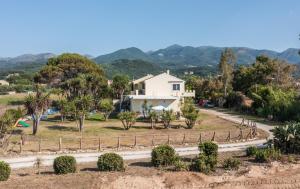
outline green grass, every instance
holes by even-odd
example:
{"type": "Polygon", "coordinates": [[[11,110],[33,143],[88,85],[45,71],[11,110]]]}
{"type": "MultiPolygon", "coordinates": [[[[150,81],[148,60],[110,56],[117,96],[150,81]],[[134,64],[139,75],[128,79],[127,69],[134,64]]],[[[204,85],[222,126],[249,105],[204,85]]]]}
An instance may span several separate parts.
{"type": "Polygon", "coordinates": [[[23,103],[24,97],[27,96],[23,93],[19,93],[21,94],[4,95],[0,95],[0,105],[18,105],[23,103]]]}

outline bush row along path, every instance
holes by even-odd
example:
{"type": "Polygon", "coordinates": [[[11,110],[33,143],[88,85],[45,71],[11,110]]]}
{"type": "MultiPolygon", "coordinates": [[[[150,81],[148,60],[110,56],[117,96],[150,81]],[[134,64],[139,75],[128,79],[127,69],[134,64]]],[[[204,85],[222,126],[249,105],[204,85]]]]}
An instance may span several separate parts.
{"type": "MultiPolygon", "coordinates": [[[[42,166],[48,166],[53,164],[53,160],[57,157],[63,155],[69,155],[67,154],[61,154],[59,155],[35,155],[24,157],[10,158],[4,159],[0,159],[10,164],[13,170],[14,169],[30,167],[33,167],[39,158],[40,158],[42,166]]],[[[259,146],[266,142],[266,140],[251,140],[253,141],[248,141],[236,143],[223,144],[219,144],[219,152],[237,151],[244,150],[249,146],[254,145],[259,146]]],[[[151,150],[144,150],[142,151],[130,151],[116,152],[119,154],[126,160],[132,160],[150,158],[151,156],[151,150]]],[[[69,154],[75,157],[77,162],[79,163],[96,162],[99,156],[105,152],[98,153],[81,153],[69,154]]],[[[224,113],[211,109],[201,109],[201,111],[213,114],[219,116],[219,117],[235,123],[242,123],[242,118],[238,116],[224,113]]],[[[199,153],[198,147],[178,147],[180,148],[175,148],[176,152],[181,156],[191,155],[195,155],[199,153]]],[[[257,123],[257,127],[269,133],[270,134],[269,138],[273,138],[272,137],[270,130],[274,127],[272,126],[260,123],[257,123]]]]}
{"type": "MultiPolygon", "coordinates": [[[[79,153],[71,154],[49,155],[36,155],[24,157],[2,159],[0,159],[10,164],[11,168],[14,169],[24,168],[29,167],[33,167],[37,161],[38,158],[41,162],[41,166],[48,166],[52,165],[55,158],[62,155],[73,155],[76,159],[77,163],[81,163],[96,162],[99,156],[107,152],[101,152],[97,153],[79,153]]],[[[219,152],[237,151],[244,150],[249,146],[257,145],[256,146],[263,144],[267,140],[253,140],[249,141],[237,143],[223,144],[219,144],[219,152]]],[[[115,152],[122,156],[124,160],[133,160],[151,158],[151,150],[145,150],[141,151],[131,151],[115,152]]],[[[179,156],[195,155],[199,153],[198,147],[179,147],[175,149],[179,156]]]]}

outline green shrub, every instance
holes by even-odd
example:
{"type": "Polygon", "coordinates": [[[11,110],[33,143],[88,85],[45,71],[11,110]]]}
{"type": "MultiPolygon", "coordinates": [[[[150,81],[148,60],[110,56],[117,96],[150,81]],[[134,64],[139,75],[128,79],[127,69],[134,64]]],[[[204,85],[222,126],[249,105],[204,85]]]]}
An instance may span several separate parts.
{"type": "Polygon", "coordinates": [[[62,156],[55,158],[53,166],[54,170],[56,174],[60,174],[75,173],[76,171],[76,159],[72,156],[62,156]]]}
{"type": "Polygon", "coordinates": [[[180,160],[176,161],[175,160],[174,166],[174,170],[177,171],[188,171],[189,169],[188,164],[180,160]]]}
{"type": "Polygon", "coordinates": [[[152,151],[151,156],[151,160],[152,164],[156,167],[165,166],[173,165],[178,158],[176,154],[174,149],[171,146],[167,145],[160,145],[162,146],[155,147],[152,151]]]}
{"type": "Polygon", "coordinates": [[[207,174],[212,171],[216,171],[215,170],[217,163],[217,158],[214,156],[207,156],[203,154],[201,154],[193,160],[191,167],[192,170],[202,172],[206,174],[207,174]]]}
{"type": "Polygon", "coordinates": [[[232,158],[228,158],[224,160],[223,164],[223,168],[227,170],[237,170],[239,167],[241,163],[240,160],[232,158]]]}
{"type": "Polygon", "coordinates": [[[266,149],[266,152],[269,159],[269,161],[273,160],[277,161],[281,159],[281,154],[280,150],[276,150],[275,148],[270,148],[266,149]]]}
{"type": "Polygon", "coordinates": [[[198,147],[199,147],[200,152],[203,152],[204,155],[209,156],[213,156],[217,157],[218,151],[218,145],[212,142],[203,142],[205,143],[200,143],[198,147]]]}
{"type": "Polygon", "coordinates": [[[11,168],[10,168],[9,164],[3,161],[0,161],[0,181],[4,181],[8,180],[9,177],[11,172],[11,168]]]}
{"type": "Polygon", "coordinates": [[[279,160],[281,157],[281,153],[280,151],[273,148],[270,148],[266,149],[260,149],[256,152],[255,157],[255,161],[262,163],[265,162],[269,162],[273,160],[279,160]]]}
{"type": "Polygon", "coordinates": [[[97,166],[100,172],[101,171],[123,171],[125,170],[123,158],[119,155],[115,153],[108,153],[101,155],[98,159],[97,166]]]}
{"type": "Polygon", "coordinates": [[[133,112],[126,111],[124,112],[120,112],[118,115],[118,117],[121,121],[123,125],[125,130],[128,130],[135,124],[137,115],[135,114],[137,113],[133,112]]]}
{"type": "Polygon", "coordinates": [[[260,163],[267,162],[268,161],[268,157],[266,151],[264,150],[258,150],[255,155],[255,161],[260,163]]]}
{"type": "Polygon", "coordinates": [[[246,152],[246,154],[249,158],[251,156],[255,156],[255,155],[258,150],[259,149],[255,146],[249,146],[251,147],[247,147],[246,152]]]}

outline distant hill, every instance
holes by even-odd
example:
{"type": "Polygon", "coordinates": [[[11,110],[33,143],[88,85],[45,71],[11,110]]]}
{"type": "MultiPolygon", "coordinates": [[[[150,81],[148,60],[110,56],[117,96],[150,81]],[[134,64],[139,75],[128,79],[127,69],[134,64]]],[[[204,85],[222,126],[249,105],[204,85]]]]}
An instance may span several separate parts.
{"type": "Polygon", "coordinates": [[[39,70],[44,65],[45,65],[48,59],[55,56],[54,54],[50,53],[43,53],[41,54],[35,54],[37,55],[30,54],[26,54],[19,56],[11,58],[0,58],[0,77],[2,77],[6,75],[11,72],[18,72],[31,73],[39,70]]]}
{"type": "MultiPolygon", "coordinates": [[[[198,47],[173,45],[172,46],[154,51],[144,52],[138,48],[132,47],[125,49],[121,49],[112,53],[99,56],[94,58],[90,55],[84,55],[87,57],[102,65],[109,77],[118,73],[122,73],[130,75],[130,77],[138,77],[150,73],[158,73],[163,70],[171,69],[173,73],[182,74],[185,72],[193,72],[198,75],[201,75],[215,72],[221,53],[224,49],[224,47],[203,46],[198,47]]],[[[55,54],[49,53],[44,53],[40,54],[27,54],[15,57],[1,58],[0,56],[0,77],[6,75],[10,72],[25,72],[29,73],[37,71],[47,62],[48,58],[56,56],[55,54]]],[[[298,53],[298,49],[290,48],[282,52],[278,52],[270,50],[260,50],[244,47],[232,47],[232,48],[236,55],[238,64],[249,64],[253,63],[258,55],[266,55],[274,58],[278,58],[286,61],[290,63],[300,65],[300,57],[298,53]]]]}
{"type": "Polygon", "coordinates": [[[93,59],[98,63],[108,63],[117,60],[122,59],[126,59],[133,60],[138,59],[147,61],[151,61],[151,57],[147,54],[145,53],[141,50],[137,48],[133,47],[125,49],[121,49],[112,53],[104,55],[101,55],[93,59]]]}
{"type": "MultiPolygon", "coordinates": [[[[157,50],[158,51],[152,51],[148,53],[144,52],[139,49],[135,48],[122,49],[112,53],[96,57],[94,60],[99,63],[108,63],[115,60],[120,59],[140,59],[158,64],[162,67],[167,68],[179,68],[195,66],[210,66],[218,64],[221,52],[224,50],[224,47],[217,47],[207,46],[195,47],[187,46],[173,45],[166,48],[157,50]]],[[[269,50],[260,50],[243,47],[232,47],[232,48],[236,55],[238,64],[249,64],[253,63],[258,55],[265,55],[269,56],[273,58],[279,58],[294,64],[300,64],[300,57],[298,54],[298,49],[294,49],[290,48],[282,52],[278,52],[269,50]]]]}
{"type": "Polygon", "coordinates": [[[142,60],[137,60],[119,59],[121,60],[116,60],[110,63],[105,64],[101,64],[108,78],[111,79],[114,75],[119,74],[125,74],[129,76],[131,78],[138,78],[144,76],[148,74],[157,74],[163,71],[161,67],[156,64],[152,63],[142,60]]]}

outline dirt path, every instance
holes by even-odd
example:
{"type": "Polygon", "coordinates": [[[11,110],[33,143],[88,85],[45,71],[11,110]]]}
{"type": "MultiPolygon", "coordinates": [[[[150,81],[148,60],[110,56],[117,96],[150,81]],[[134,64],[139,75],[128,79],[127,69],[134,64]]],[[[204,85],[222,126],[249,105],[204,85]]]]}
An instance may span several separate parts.
{"type": "MultiPolygon", "coordinates": [[[[201,108],[200,111],[206,113],[212,114],[217,116],[223,119],[239,124],[242,122],[243,118],[239,115],[234,115],[218,111],[214,109],[205,109],[201,108]]],[[[256,124],[257,128],[261,129],[265,131],[269,134],[269,138],[273,138],[273,135],[271,131],[269,131],[275,127],[273,126],[261,123],[256,122],[256,124]]]]}
{"type": "MultiPolygon", "coordinates": [[[[79,163],[96,162],[99,156],[105,152],[100,153],[77,153],[71,154],[49,155],[35,155],[23,157],[10,158],[0,159],[10,164],[10,166],[14,169],[29,167],[33,167],[37,160],[40,159],[43,166],[52,165],[54,160],[57,156],[64,155],[71,155],[75,157],[77,162],[79,163]]],[[[253,141],[248,141],[236,143],[223,144],[219,144],[219,152],[238,151],[245,150],[249,146],[256,145],[260,145],[266,142],[266,140],[251,140],[253,141]]],[[[122,156],[124,160],[134,160],[147,158],[151,158],[151,150],[145,150],[141,151],[131,151],[115,152],[122,156]]],[[[176,152],[181,156],[194,155],[199,153],[198,147],[178,147],[180,148],[175,148],[176,152]]]]}

